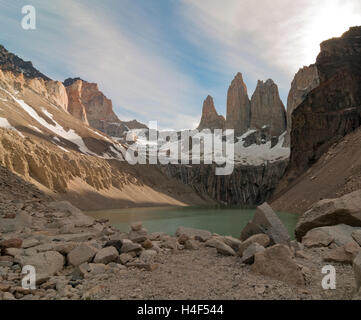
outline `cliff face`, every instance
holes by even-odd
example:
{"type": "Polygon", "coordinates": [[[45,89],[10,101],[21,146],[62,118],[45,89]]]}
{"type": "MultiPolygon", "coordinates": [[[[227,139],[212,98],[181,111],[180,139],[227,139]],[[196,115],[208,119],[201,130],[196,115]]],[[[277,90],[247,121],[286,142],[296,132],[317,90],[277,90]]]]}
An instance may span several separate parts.
{"type": "Polygon", "coordinates": [[[69,78],[64,81],[69,100],[68,108],[68,112],[75,117],[85,123],[113,137],[122,137],[127,130],[132,129],[148,128],[135,120],[128,122],[124,122],[120,120],[114,112],[113,109],[112,101],[105,96],[99,89],[97,84],[93,83],[90,83],[79,78],[69,78]]]}
{"type": "Polygon", "coordinates": [[[251,112],[250,127],[258,130],[265,126],[270,127],[270,136],[280,136],[286,129],[286,112],[283,104],[279,96],[278,88],[276,84],[270,79],[265,82],[259,80],[256,89],[251,100],[251,112]]]}
{"type": "Polygon", "coordinates": [[[224,129],[225,125],[225,120],[223,116],[219,115],[218,114],[215,108],[214,104],[213,99],[211,96],[207,96],[203,104],[202,115],[202,116],[198,129],[200,131],[204,129],[208,129],[212,130],[217,129],[224,129]]]}
{"type": "Polygon", "coordinates": [[[215,176],[215,167],[211,165],[194,165],[190,166],[174,165],[163,166],[162,169],[168,176],[179,180],[183,183],[190,186],[195,190],[197,194],[203,197],[210,197],[224,204],[233,205],[247,205],[252,206],[261,204],[268,200],[273,193],[287,166],[288,160],[282,160],[257,166],[243,165],[236,166],[232,174],[228,176],[215,176]]]}
{"type": "Polygon", "coordinates": [[[247,91],[247,88],[243,80],[243,77],[241,73],[237,73],[228,90],[227,99],[226,129],[234,129],[236,135],[241,135],[247,131],[249,127],[250,123],[250,102],[247,91]]]}
{"type": "Polygon", "coordinates": [[[319,77],[317,68],[315,64],[314,65],[306,66],[300,69],[296,74],[292,82],[290,91],[288,96],[287,103],[287,132],[284,143],[285,148],[290,146],[290,134],[292,126],[292,114],[295,109],[303,102],[309,92],[315,88],[319,86],[319,77]]]}
{"type": "Polygon", "coordinates": [[[303,102],[293,111],[292,118],[290,165],[282,185],[283,187],[304,172],[318,160],[328,149],[334,143],[338,141],[344,136],[359,127],[361,122],[361,27],[353,27],[341,37],[326,41],[321,44],[321,52],[317,58],[316,66],[319,74],[320,85],[309,93],[303,102]]]}
{"type": "Polygon", "coordinates": [[[78,78],[74,79],[68,79],[64,81],[64,84],[68,93],[69,101],[68,111],[78,119],[89,123],[89,125],[98,129],[98,125],[99,121],[110,122],[120,122],[120,121],[113,111],[112,101],[106,97],[98,88],[97,84],[87,82],[78,78]]]}

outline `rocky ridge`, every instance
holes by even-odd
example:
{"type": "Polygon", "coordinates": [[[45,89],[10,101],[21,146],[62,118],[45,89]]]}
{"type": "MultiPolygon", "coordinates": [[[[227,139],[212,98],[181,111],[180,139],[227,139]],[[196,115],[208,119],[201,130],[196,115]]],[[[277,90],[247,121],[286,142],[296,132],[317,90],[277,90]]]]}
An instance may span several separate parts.
{"type": "Polygon", "coordinates": [[[329,148],[333,144],[360,126],[361,86],[361,27],[353,27],[341,37],[328,40],[321,44],[321,51],[317,58],[316,64],[320,81],[320,85],[309,93],[303,102],[293,111],[292,118],[291,145],[292,150],[290,160],[290,167],[287,174],[288,179],[292,179],[305,171],[321,157],[329,148]]]}

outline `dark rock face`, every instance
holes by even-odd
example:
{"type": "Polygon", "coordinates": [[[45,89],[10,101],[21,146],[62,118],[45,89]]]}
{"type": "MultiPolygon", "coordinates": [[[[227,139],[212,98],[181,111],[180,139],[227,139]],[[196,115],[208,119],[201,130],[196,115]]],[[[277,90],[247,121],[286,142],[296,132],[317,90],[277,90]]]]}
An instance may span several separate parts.
{"type": "Polygon", "coordinates": [[[292,114],[295,109],[304,101],[308,93],[315,88],[319,86],[319,77],[317,68],[315,64],[305,67],[301,68],[296,74],[292,82],[287,101],[287,133],[284,142],[284,147],[290,147],[290,134],[292,126],[292,114]]]}
{"type": "Polygon", "coordinates": [[[249,127],[250,123],[250,102],[247,91],[247,88],[243,80],[243,77],[241,73],[237,73],[229,88],[227,96],[227,105],[226,128],[229,129],[234,129],[235,134],[240,135],[247,131],[249,127]]]}
{"type": "Polygon", "coordinates": [[[235,167],[233,173],[229,176],[215,176],[215,166],[211,165],[194,165],[190,166],[178,165],[169,165],[161,167],[163,172],[167,175],[179,180],[183,183],[190,186],[200,195],[210,197],[221,203],[232,205],[260,205],[269,199],[283,175],[285,171],[288,161],[286,160],[279,161],[260,166],[249,166],[243,165],[235,167]]]}
{"type": "Polygon", "coordinates": [[[32,62],[23,60],[17,56],[7,51],[4,47],[0,45],[0,69],[4,71],[10,71],[16,74],[23,73],[26,77],[30,79],[37,78],[41,78],[45,80],[51,80],[32,66],[32,62]]]}
{"type": "Polygon", "coordinates": [[[278,88],[276,84],[270,79],[265,82],[259,80],[256,89],[251,99],[251,110],[250,127],[254,129],[261,129],[267,125],[270,129],[270,134],[273,136],[278,136],[286,131],[286,113],[285,108],[280,98],[278,88]]]}
{"type": "Polygon", "coordinates": [[[290,181],[308,169],[334,143],[338,141],[344,136],[359,127],[361,122],[361,27],[353,27],[341,37],[326,41],[321,44],[321,50],[316,63],[320,80],[320,85],[309,93],[305,99],[294,111],[292,115],[291,150],[290,166],[286,177],[290,181]]]}
{"type": "Polygon", "coordinates": [[[199,125],[197,129],[200,131],[204,129],[208,129],[212,130],[217,129],[224,129],[225,125],[225,120],[223,116],[219,115],[218,114],[215,108],[214,104],[213,99],[211,96],[207,96],[203,104],[202,117],[199,125]]]}

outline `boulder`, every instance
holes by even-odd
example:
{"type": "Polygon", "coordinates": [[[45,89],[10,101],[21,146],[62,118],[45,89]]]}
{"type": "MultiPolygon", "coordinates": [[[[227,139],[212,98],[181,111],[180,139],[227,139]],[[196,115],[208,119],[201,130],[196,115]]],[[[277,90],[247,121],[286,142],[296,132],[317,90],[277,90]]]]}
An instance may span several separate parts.
{"type": "Polygon", "coordinates": [[[242,257],[242,262],[247,264],[251,264],[254,262],[254,258],[255,254],[259,252],[263,252],[265,249],[264,247],[255,242],[255,243],[250,244],[244,251],[242,257]]]}
{"type": "Polygon", "coordinates": [[[184,235],[188,237],[188,239],[194,239],[202,242],[206,242],[208,240],[212,237],[212,233],[206,230],[203,230],[191,228],[179,227],[176,231],[176,235],[177,237],[181,237],[181,235],[184,235]]]}
{"type": "Polygon", "coordinates": [[[251,245],[255,243],[256,243],[263,247],[267,247],[270,243],[270,238],[265,234],[257,234],[252,236],[243,242],[241,244],[239,247],[238,254],[242,257],[244,251],[251,245]]]}
{"type": "Polygon", "coordinates": [[[109,247],[106,247],[97,252],[94,259],[94,263],[105,264],[116,261],[119,255],[119,254],[116,248],[112,246],[107,246],[109,247]]]}
{"type": "Polygon", "coordinates": [[[361,228],[353,227],[343,224],[327,227],[321,227],[310,230],[302,240],[302,242],[306,247],[329,246],[332,242],[336,246],[343,246],[350,242],[355,242],[352,236],[353,232],[361,229],[361,228]]]}
{"type": "Polygon", "coordinates": [[[141,229],[138,231],[133,231],[133,230],[129,232],[128,237],[131,241],[138,243],[142,243],[148,239],[148,235],[146,230],[145,229],[141,229]]]}
{"type": "Polygon", "coordinates": [[[31,216],[24,212],[21,212],[17,214],[15,218],[11,219],[0,218],[0,232],[5,233],[7,233],[19,231],[25,228],[31,227],[33,221],[31,216]]]}
{"type": "Polygon", "coordinates": [[[105,243],[104,247],[115,247],[120,255],[121,252],[121,249],[123,242],[122,240],[110,240],[105,243]]]}
{"type": "Polygon", "coordinates": [[[73,223],[75,227],[88,227],[94,224],[95,220],[94,219],[90,217],[85,215],[81,210],[77,208],[67,201],[58,201],[54,202],[51,202],[49,205],[52,209],[69,214],[68,218],[69,222],[73,223]]]}
{"type": "Polygon", "coordinates": [[[205,244],[206,246],[216,248],[218,253],[229,256],[235,256],[236,254],[234,250],[229,246],[223,242],[217,239],[213,239],[215,238],[208,240],[205,244]]]}
{"type": "Polygon", "coordinates": [[[78,246],[74,249],[67,255],[67,259],[69,264],[74,266],[78,266],[86,262],[91,262],[98,250],[89,244],[83,243],[78,246]]]}
{"type": "Polygon", "coordinates": [[[121,248],[121,253],[137,252],[142,251],[142,246],[140,244],[132,242],[131,240],[125,239],[123,240],[123,244],[121,248]]]}
{"type": "Polygon", "coordinates": [[[240,240],[230,236],[226,236],[224,237],[223,238],[223,242],[229,246],[234,250],[237,252],[242,242],[240,240]]]}
{"type": "Polygon", "coordinates": [[[359,252],[359,253],[356,257],[353,262],[353,269],[355,277],[356,283],[356,292],[358,292],[361,288],[361,252],[359,252]]]}
{"type": "Polygon", "coordinates": [[[281,221],[271,207],[266,203],[265,203],[258,207],[249,227],[248,224],[245,229],[247,231],[242,231],[241,240],[245,240],[247,239],[246,235],[249,236],[256,234],[261,233],[267,234],[270,238],[272,244],[289,244],[290,240],[289,234],[287,230],[281,221]],[[257,231],[262,229],[262,232],[257,231]],[[252,234],[252,230],[255,232],[252,234]]]}
{"type": "Polygon", "coordinates": [[[64,265],[65,261],[64,257],[59,253],[55,251],[47,251],[49,252],[39,253],[34,255],[28,256],[22,256],[19,261],[21,266],[30,265],[35,267],[36,275],[36,283],[40,283],[44,281],[58,272],[61,271],[64,265]]]}
{"type": "Polygon", "coordinates": [[[333,199],[327,199],[321,200],[312,206],[312,208],[301,215],[297,224],[295,232],[296,238],[300,240],[309,230],[320,227],[337,225],[342,224],[361,227],[361,189],[339,198],[333,199]]]}
{"type": "Polygon", "coordinates": [[[347,264],[352,264],[353,261],[358,254],[361,250],[360,246],[354,242],[351,242],[346,244],[346,245],[341,247],[337,247],[326,252],[324,259],[325,262],[333,262],[347,264]]]}
{"type": "Polygon", "coordinates": [[[256,253],[254,257],[254,263],[252,266],[252,271],[258,274],[272,278],[282,281],[291,285],[299,286],[303,286],[305,283],[304,276],[302,271],[302,267],[298,265],[292,257],[292,253],[289,247],[281,244],[277,244],[273,246],[268,248],[261,252],[256,253]]]}

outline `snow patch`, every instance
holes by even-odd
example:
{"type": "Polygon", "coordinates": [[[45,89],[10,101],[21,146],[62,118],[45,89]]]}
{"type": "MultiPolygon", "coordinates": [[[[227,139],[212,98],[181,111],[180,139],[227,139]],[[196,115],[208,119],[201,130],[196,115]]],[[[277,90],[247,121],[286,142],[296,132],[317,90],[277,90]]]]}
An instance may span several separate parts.
{"type": "Polygon", "coordinates": [[[0,127],[3,128],[12,130],[18,133],[21,137],[25,138],[23,134],[14,127],[12,126],[11,125],[6,118],[1,118],[0,116],[0,127]]]}

